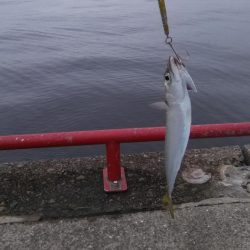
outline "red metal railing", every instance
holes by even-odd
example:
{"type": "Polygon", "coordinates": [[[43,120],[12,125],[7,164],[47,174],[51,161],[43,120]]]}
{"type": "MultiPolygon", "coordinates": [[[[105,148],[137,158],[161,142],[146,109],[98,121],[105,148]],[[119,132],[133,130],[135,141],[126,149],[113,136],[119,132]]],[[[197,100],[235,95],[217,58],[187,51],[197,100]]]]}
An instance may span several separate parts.
{"type": "MultiPolygon", "coordinates": [[[[49,147],[57,147],[100,144],[106,144],[106,150],[107,166],[103,171],[104,189],[108,192],[125,191],[127,187],[124,171],[120,163],[120,143],[156,141],[165,140],[165,127],[154,127],[152,128],[140,128],[118,129],[101,130],[85,131],[69,132],[51,133],[35,134],[0,136],[0,150],[23,149],[49,147]]],[[[190,138],[208,138],[227,137],[250,136],[250,122],[245,122],[243,123],[213,124],[203,125],[193,125],[191,131],[190,138]]]]}

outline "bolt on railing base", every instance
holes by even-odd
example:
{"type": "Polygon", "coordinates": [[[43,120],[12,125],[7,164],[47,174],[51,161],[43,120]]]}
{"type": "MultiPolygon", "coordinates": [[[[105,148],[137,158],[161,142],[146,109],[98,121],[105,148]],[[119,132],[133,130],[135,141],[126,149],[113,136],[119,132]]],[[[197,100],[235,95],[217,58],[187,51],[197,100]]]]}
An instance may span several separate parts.
{"type": "Polygon", "coordinates": [[[127,190],[127,183],[125,175],[125,172],[123,167],[121,167],[121,176],[120,180],[114,181],[110,181],[108,178],[108,169],[106,168],[103,169],[103,175],[104,191],[109,193],[112,192],[123,192],[127,190]]]}

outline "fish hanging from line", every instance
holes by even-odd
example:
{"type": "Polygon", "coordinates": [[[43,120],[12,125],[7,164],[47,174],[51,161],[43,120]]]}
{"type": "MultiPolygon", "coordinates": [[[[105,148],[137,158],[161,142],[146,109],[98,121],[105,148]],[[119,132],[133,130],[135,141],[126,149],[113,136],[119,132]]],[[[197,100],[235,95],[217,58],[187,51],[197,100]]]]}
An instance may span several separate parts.
{"type": "Polygon", "coordinates": [[[180,168],[183,157],[185,153],[189,138],[191,126],[191,103],[188,91],[189,90],[197,91],[196,87],[191,77],[183,64],[175,57],[171,56],[169,59],[168,65],[164,75],[165,81],[165,88],[166,94],[165,98],[166,114],[166,127],[165,152],[165,167],[167,179],[167,192],[162,201],[169,206],[171,216],[174,218],[174,213],[172,199],[172,194],[177,174],[180,168]]]}

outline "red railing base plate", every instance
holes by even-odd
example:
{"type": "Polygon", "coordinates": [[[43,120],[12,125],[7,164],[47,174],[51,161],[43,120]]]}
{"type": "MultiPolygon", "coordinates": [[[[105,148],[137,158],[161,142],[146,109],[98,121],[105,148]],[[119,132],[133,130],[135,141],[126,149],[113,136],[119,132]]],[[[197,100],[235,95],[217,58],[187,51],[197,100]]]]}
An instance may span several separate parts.
{"type": "Polygon", "coordinates": [[[127,190],[127,183],[125,175],[125,172],[123,167],[121,167],[121,179],[118,181],[111,181],[108,179],[108,175],[107,168],[104,168],[103,171],[103,175],[104,191],[109,193],[112,192],[123,192],[127,190]]]}

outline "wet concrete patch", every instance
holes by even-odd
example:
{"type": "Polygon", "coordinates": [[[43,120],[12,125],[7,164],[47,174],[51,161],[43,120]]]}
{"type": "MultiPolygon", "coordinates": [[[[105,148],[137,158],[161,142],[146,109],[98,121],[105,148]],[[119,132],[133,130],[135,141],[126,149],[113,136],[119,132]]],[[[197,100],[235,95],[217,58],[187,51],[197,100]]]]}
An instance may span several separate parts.
{"type": "MultiPolygon", "coordinates": [[[[12,163],[1,164],[0,169],[0,215],[32,215],[37,214],[43,218],[81,217],[91,215],[115,213],[115,214],[149,210],[165,209],[162,203],[162,198],[166,189],[166,184],[164,168],[164,157],[163,153],[143,153],[139,154],[127,155],[122,157],[122,164],[125,169],[129,190],[124,193],[107,194],[103,191],[102,174],[102,170],[106,163],[104,157],[82,158],[58,160],[49,160],[34,162],[12,163]]],[[[232,147],[192,150],[187,153],[181,170],[200,168],[208,173],[211,173],[212,179],[204,184],[197,185],[186,183],[181,177],[181,172],[178,176],[173,196],[175,204],[200,201],[205,199],[214,198],[225,196],[236,197],[249,197],[247,190],[242,188],[232,193],[232,188],[224,185],[218,184],[221,181],[219,171],[221,165],[229,164],[235,166],[239,166],[244,165],[244,158],[240,146],[232,147]]]]}

